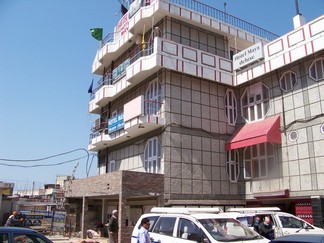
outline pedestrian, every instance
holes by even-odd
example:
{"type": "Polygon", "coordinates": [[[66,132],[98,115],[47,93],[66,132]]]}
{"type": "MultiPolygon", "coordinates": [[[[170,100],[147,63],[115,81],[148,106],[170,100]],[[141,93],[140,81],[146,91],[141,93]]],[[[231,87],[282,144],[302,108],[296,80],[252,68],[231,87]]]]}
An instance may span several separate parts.
{"type": "Polygon", "coordinates": [[[109,221],[108,227],[109,237],[109,243],[117,243],[118,241],[118,221],[117,216],[118,218],[118,212],[117,210],[113,210],[112,212],[112,216],[109,221]]]}
{"type": "Polygon", "coordinates": [[[153,241],[153,238],[149,236],[149,232],[148,232],[150,225],[149,219],[147,218],[143,218],[141,221],[141,227],[138,233],[138,243],[149,243],[153,241]]]}
{"type": "Polygon", "coordinates": [[[24,220],[23,218],[19,218],[18,216],[18,212],[17,211],[13,211],[11,217],[10,215],[5,224],[5,226],[10,227],[20,226],[20,223],[24,220]]]}
{"type": "Polygon", "coordinates": [[[274,239],[274,226],[272,222],[271,221],[269,216],[266,216],[263,222],[259,224],[259,231],[260,235],[265,237],[270,240],[274,239]]]}

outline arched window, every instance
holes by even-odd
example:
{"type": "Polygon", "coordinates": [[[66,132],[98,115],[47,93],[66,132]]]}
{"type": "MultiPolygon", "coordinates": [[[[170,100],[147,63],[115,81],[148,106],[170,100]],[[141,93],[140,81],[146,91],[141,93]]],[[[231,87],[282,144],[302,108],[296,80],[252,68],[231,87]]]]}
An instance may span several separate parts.
{"type": "Polygon", "coordinates": [[[260,178],[264,178],[268,176],[270,171],[273,169],[274,165],[274,146],[270,143],[260,143],[262,144],[258,144],[247,147],[244,151],[244,179],[260,178]]]}
{"type": "Polygon", "coordinates": [[[233,90],[229,89],[227,89],[224,100],[225,106],[225,112],[227,119],[229,125],[234,125],[236,124],[237,116],[237,102],[235,94],[233,90]]]}
{"type": "Polygon", "coordinates": [[[245,120],[249,122],[255,121],[263,119],[266,115],[270,108],[269,98],[269,88],[265,85],[262,83],[258,83],[256,84],[251,86],[247,88],[246,89],[243,94],[241,99],[242,107],[242,115],[245,120]]]}
{"type": "Polygon", "coordinates": [[[309,75],[313,80],[318,81],[324,78],[324,58],[320,58],[314,61],[313,61],[309,69],[309,75]]]}
{"type": "Polygon", "coordinates": [[[293,90],[296,85],[297,82],[296,73],[295,73],[291,71],[286,71],[281,77],[279,83],[280,83],[280,87],[283,91],[288,92],[292,90],[293,90]]]}
{"type": "Polygon", "coordinates": [[[238,151],[236,150],[231,150],[227,152],[226,169],[226,171],[230,181],[233,182],[237,182],[239,175],[240,170],[239,169],[239,158],[238,151]]]}
{"type": "Polygon", "coordinates": [[[149,83],[145,96],[145,114],[148,115],[157,115],[161,108],[161,85],[158,79],[155,79],[149,83]]]}
{"type": "Polygon", "coordinates": [[[144,168],[146,172],[151,173],[160,173],[161,171],[161,146],[159,141],[157,137],[152,137],[154,138],[149,139],[146,144],[145,146],[144,155],[144,168]]]}

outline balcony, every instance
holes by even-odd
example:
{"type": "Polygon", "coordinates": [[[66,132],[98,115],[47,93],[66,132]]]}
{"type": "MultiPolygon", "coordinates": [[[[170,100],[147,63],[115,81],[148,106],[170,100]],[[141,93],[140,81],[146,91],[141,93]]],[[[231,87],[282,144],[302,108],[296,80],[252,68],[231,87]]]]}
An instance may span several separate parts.
{"type": "Polygon", "coordinates": [[[128,82],[127,81],[125,76],[126,72],[124,71],[115,75],[113,74],[109,74],[105,76],[98,81],[96,86],[91,95],[88,109],[89,113],[100,114],[101,110],[101,107],[103,107],[106,105],[118,95],[120,95],[127,91],[129,88],[130,83],[128,82]]]}
{"type": "Polygon", "coordinates": [[[89,113],[100,114],[101,108],[130,89],[131,84],[137,84],[154,74],[162,68],[176,71],[210,80],[216,82],[224,83],[233,86],[232,61],[226,58],[183,45],[160,37],[155,37],[153,42],[141,45],[130,54],[129,58],[113,70],[112,74],[107,75],[97,82],[97,86],[93,91],[89,105],[89,113]]]}
{"type": "Polygon", "coordinates": [[[92,133],[90,136],[90,140],[88,150],[93,151],[98,151],[105,148],[124,142],[132,138],[145,134],[162,127],[165,125],[165,119],[161,117],[161,112],[163,104],[161,102],[154,100],[144,100],[144,96],[140,96],[124,105],[124,113],[120,113],[115,117],[109,119],[108,123],[103,121],[95,122],[94,129],[92,129],[92,133]]]}
{"type": "Polygon", "coordinates": [[[294,30],[263,46],[264,60],[248,66],[236,73],[235,85],[239,85],[242,84],[273,71],[309,56],[324,49],[324,14],[316,19],[294,30]]]}
{"type": "Polygon", "coordinates": [[[142,6],[138,11],[130,15],[130,11],[122,17],[115,28],[116,32],[108,34],[103,40],[94,60],[92,68],[92,73],[102,75],[105,67],[109,66],[113,60],[120,56],[123,52],[134,44],[138,42],[138,38],[142,36],[145,27],[152,26],[152,20],[154,17],[154,23],[158,23],[163,17],[168,16],[184,20],[194,25],[202,27],[229,37],[236,37],[236,46],[240,49],[246,48],[253,43],[262,42],[266,43],[271,40],[278,38],[278,36],[270,32],[236,17],[230,15],[212,7],[194,0],[153,0],[144,4],[147,6],[142,6]]]}
{"type": "Polygon", "coordinates": [[[126,80],[132,84],[136,84],[147,78],[157,72],[159,69],[164,68],[206,79],[217,82],[224,83],[229,85],[233,85],[232,61],[228,59],[184,45],[165,39],[158,37],[154,37],[154,43],[148,44],[144,50],[131,60],[131,64],[126,70],[126,80]]]}

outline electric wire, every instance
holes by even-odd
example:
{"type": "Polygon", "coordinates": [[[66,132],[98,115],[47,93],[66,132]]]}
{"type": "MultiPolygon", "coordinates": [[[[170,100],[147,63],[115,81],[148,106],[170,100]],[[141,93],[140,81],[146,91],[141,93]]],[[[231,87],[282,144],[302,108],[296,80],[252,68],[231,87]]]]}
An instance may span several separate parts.
{"type": "Polygon", "coordinates": [[[11,167],[29,168],[40,167],[45,167],[56,166],[72,162],[76,161],[80,159],[86,158],[89,156],[81,156],[83,157],[78,157],[78,158],[62,162],[55,163],[51,164],[42,164],[26,165],[9,164],[4,163],[0,163],[0,165],[11,167]]]}

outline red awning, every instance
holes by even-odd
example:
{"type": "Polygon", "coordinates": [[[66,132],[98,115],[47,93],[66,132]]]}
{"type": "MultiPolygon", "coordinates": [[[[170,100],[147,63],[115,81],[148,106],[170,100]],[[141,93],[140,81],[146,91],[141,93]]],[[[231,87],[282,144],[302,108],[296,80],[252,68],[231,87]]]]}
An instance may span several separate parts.
{"type": "Polygon", "coordinates": [[[225,150],[231,150],[239,148],[246,147],[257,144],[268,142],[277,144],[281,144],[280,120],[280,115],[274,116],[261,121],[252,123],[250,124],[246,124],[240,128],[236,130],[232,137],[226,142],[225,146],[225,150]]]}

